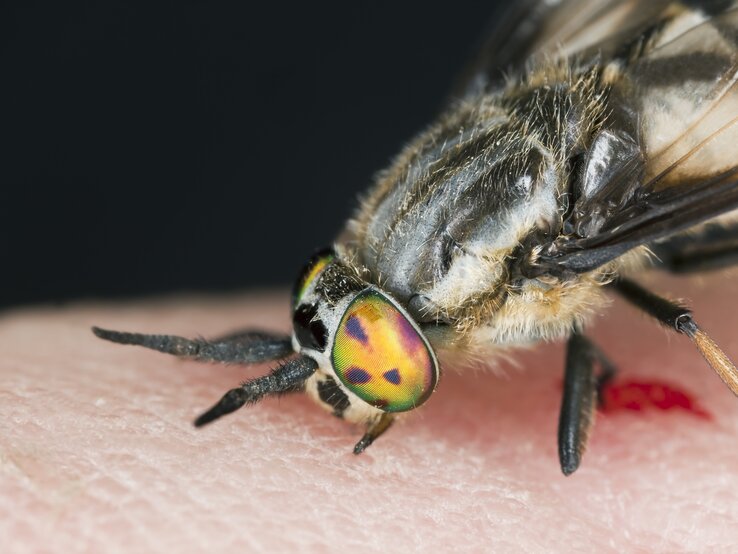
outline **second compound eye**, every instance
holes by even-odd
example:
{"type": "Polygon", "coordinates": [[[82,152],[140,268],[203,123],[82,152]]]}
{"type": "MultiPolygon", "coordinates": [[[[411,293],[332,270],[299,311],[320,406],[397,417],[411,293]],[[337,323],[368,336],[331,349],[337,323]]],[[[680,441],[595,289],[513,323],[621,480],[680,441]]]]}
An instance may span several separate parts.
{"type": "Polygon", "coordinates": [[[294,286],[292,293],[292,307],[296,307],[309,288],[316,280],[326,267],[335,257],[335,252],[331,249],[324,249],[313,255],[303,269],[300,276],[294,286]]]}
{"type": "Polygon", "coordinates": [[[293,326],[296,338],[301,346],[311,349],[320,351],[324,351],[327,345],[328,333],[326,328],[322,321],[317,317],[317,307],[314,305],[304,304],[297,307],[293,316],[293,326]]]}

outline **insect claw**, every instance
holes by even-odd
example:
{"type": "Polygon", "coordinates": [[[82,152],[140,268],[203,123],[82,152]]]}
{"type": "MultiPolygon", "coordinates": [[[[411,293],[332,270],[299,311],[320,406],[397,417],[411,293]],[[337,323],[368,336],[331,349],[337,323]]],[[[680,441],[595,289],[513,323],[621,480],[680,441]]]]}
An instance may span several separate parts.
{"type": "Polygon", "coordinates": [[[242,388],[229,390],[219,402],[210,409],[198,417],[194,422],[194,427],[201,427],[213,421],[242,407],[249,399],[242,388]]]}
{"type": "Polygon", "coordinates": [[[356,455],[363,453],[367,447],[371,445],[374,439],[374,437],[366,433],[356,444],[353,449],[353,453],[356,455]]]}
{"type": "Polygon", "coordinates": [[[159,335],[145,335],[137,333],[133,333],[111,330],[93,326],[92,331],[98,338],[120,344],[128,344],[145,346],[144,342],[147,338],[148,340],[159,335]]]}
{"type": "Polygon", "coordinates": [[[390,427],[394,420],[394,416],[389,413],[383,413],[378,419],[369,425],[366,432],[354,447],[353,452],[354,454],[359,455],[390,427]]]}
{"type": "Polygon", "coordinates": [[[568,476],[574,473],[578,468],[580,464],[581,456],[579,452],[573,451],[565,458],[561,458],[561,469],[564,476],[568,476]]]}

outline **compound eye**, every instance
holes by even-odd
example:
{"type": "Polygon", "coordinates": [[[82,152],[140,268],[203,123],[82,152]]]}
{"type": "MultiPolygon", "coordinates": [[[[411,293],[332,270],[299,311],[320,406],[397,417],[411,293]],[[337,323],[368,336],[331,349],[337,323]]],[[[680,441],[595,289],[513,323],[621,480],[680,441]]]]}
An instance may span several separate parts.
{"type": "Polygon", "coordinates": [[[292,292],[292,301],[293,309],[296,307],[309,288],[315,281],[325,268],[335,257],[335,252],[331,249],[324,249],[312,256],[301,272],[300,276],[296,282],[292,292]]]}
{"type": "Polygon", "coordinates": [[[418,327],[387,297],[375,290],[369,289],[360,294],[352,301],[343,315],[335,336],[331,354],[332,365],[338,377],[348,389],[368,403],[387,412],[400,412],[414,409],[427,400],[435,388],[438,377],[438,363],[430,346],[418,327]]]}

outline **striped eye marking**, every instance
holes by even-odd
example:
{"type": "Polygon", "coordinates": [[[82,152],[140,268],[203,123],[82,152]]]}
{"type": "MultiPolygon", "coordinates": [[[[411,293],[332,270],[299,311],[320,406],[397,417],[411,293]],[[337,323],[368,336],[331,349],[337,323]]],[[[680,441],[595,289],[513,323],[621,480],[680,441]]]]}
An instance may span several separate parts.
{"type": "Polygon", "coordinates": [[[343,315],[335,336],[331,356],[333,367],[338,377],[348,389],[368,403],[387,412],[401,412],[416,408],[428,399],[436,385],[438,377],[438,363],[430,346],[418,327],[387,297],[373,289],[367,289],[355,297],[343,315]]]}
{"type": "Polygon", "coordinates": [[[310,286],[322,272],[326,267],[335,257],[335,253],[330,249],[325,249],[315,254],[307,263],[302,272],[293,289],[292,296],[293,310],[298,304],[307,291],[310,286]]]}

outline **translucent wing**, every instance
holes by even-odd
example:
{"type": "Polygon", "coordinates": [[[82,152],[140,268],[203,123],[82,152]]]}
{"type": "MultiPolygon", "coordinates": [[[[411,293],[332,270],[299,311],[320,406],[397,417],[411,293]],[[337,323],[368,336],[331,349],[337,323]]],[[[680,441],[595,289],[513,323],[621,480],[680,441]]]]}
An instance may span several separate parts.
{"type": "MultiPolygon", "coordinates": [[[[620,63],[612,92],[613,115],[602,135],[604,151],[611,147],[621,153],[616,169],[597,174],[590,185],[581,187],[574,195],[575,204],[569,223],[574,232],[554,243],[539,261],[539,270],[565,269],[578,272],[589,271],[615,258],[633,247],[661,239],[738,207],[738,10],[730,7],[717,16],[687,9],[656,22],[656,30],[641,49],[637,58],[620,63]],[[629,150],[617,141],[633,142],[629,150]]],[[[601,166],[612,162],[612,157],[603,156],[601,166]]]]}
{"type": "MultiPolygon", "coordinates": [[[[564,57],[585,52],[609,57],[625,42],[640,35],[672,2],[668,0],[639,1],[635,0],[521,0],[514,3],[495,19],[477,57],[463,74],[457,91],[462,94],[495,87],[503,81],[505,75],[521,72],[527,61],[538,56],[545,56],[551,58],[564,57]]],[[[704,9],[717,9],[718,2],[702,2],[704,9]]]]}

